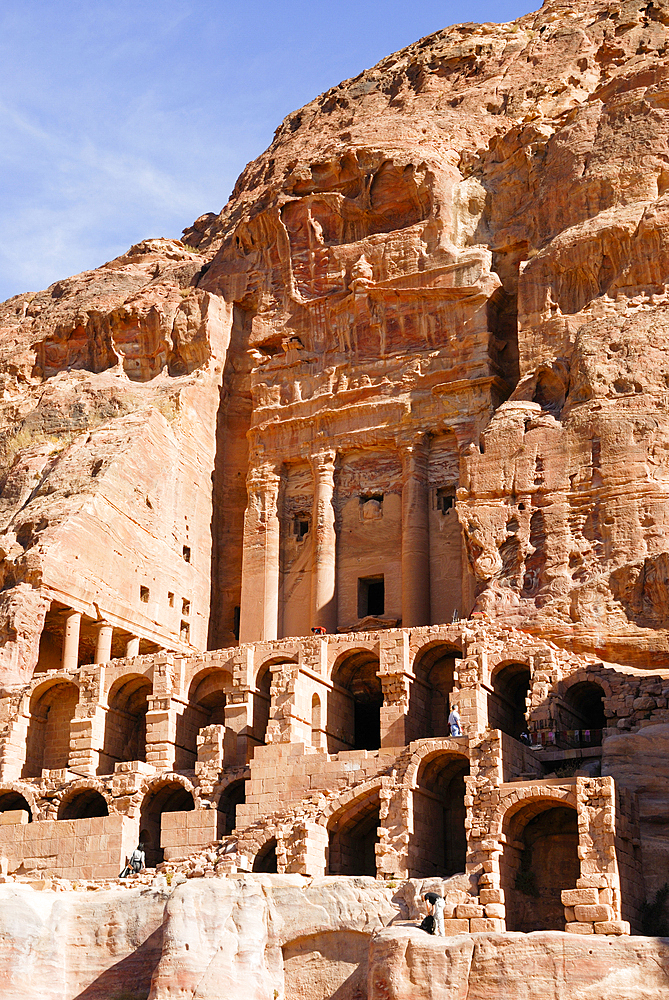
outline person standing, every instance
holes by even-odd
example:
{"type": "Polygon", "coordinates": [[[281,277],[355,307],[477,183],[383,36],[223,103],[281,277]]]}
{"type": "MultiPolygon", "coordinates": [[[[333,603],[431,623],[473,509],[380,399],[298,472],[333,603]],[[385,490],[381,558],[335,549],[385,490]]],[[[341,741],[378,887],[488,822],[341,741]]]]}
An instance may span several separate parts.
{"type": "Polygon", "coordinates": [[[457,705],[453,705],[448,718],[448,722],[450,727],[450,735],[454,737],[463,735],[462,732],[460,716],[458,710],[457,705]]]}
{"type": "Polygon", "coordinates": [[[431,913],[434,917],[436,926],[436,935],[445,937],[444,919],[445,901],[443,897],[439,896],[434,892],[428,892],[424,894],[423,898],[430,908],[431,913]]]}
{"type": "Polygon", "coordinates": [[[119,878],[126,878],[131,872],[137,874],[146,867],[144,846],[141,841],[133,851],[124,870],[120,873],[119,878]]]}

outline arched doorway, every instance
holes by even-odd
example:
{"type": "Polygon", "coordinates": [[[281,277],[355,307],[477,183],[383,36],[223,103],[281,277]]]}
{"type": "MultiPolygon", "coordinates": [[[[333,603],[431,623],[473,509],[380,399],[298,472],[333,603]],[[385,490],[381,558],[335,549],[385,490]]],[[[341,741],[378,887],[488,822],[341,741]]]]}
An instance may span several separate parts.
{"type": "Polygon", "coordinates": [[[33,818],[31,808],[26,798],[18,792],[11,791],[0,792],[0,813],[15,811],[26,811],[28,818],[28,822],[32,822],[33,818]]]}
{"type": "Polygon", "coordinates": [[[271,696],[271,683],[272,677],[270,664],[263,664],[256,675],[255,688],[253,695],[253,730],[252,739],[254,745],[265,745],[267,728],[270,716],[271,696]]]}
{"type": "Polygon", "coordinates": [[[425,760],[419,768],[413,793],[413,834],[410,841],[409,856],[410,877],[424,877],[437,876],[443,878],[465,871],[465,864],[467,844],[465,826],[466,813],[464,777],[469,774],[469,761],[461,756],[444,750],[425,760]]]}
{"type": "Polygon", "coordinates": [[[604,707],[605,692],[601,686],[595,682],[585,681],[574,684],[565,691],[560,708],[560,718],[559,729],[570,732],[578,730],[579,738],[576,742],[586,745],[600,745],[602,740],[602,731],[607,727],[607,722],[604,707]]]}
{"type": "Polygon", "coordinates": [[[375,847],[378,842],[379,812],[379,800],[378,793],[369,799],[335,815],[328,824],[329,841],[328,856],[328,875],[363,875],[376,876],[376,854],[375,847]]]}
{"type": "Polygon", "coordinates": [[[252,870],[255,873],[260,873],[277,874],[277,869],[276,841],[274,838],[269,841],[260,849],[255,858],[253,863],[252,870]]]}
{"type": "Polygon", "coordinates": [[[75,684],[65,681],[59,681],[51,685],[37,688],[30,699],[29,713],[30,717],[26,741],[26,758],[21,777],[40,777],[43,768],[51,770],[67,768],[69,759],[70,741],[70,727],[79,698],[79,691],[75,684]]]}
{"type": "Polygon", "coordinates": [[[58,820],[79,819],[97,817],[101,817],[109,815],[108,805],[104,797],[96,789],[81,789],[64,798],[59,805],[58,814],[58,820]]]}
{"type": "Polygon", "coordinates": [[[246,779],[240,779],[229,784],[221,794],[218,803],[217,834],[218,839],[231,834],[236,827],[237,817],[237,806],[245,803],[246,785],[246,779]]]}
{"type": "Polygon", "coordinates": [[[488,690],[488,724],[490,728],[500,730],[517,740],[527,725],[526,718],[527,707],[526,698],[530,685],[530,668],[524,663],[511,663],[499,667],[494,671],[491,680],[492,690],[488,690]]]}
{"type": "Polygon", "coordinates": [[[454,678],[457,662],[463,655],[455,645],[444,643],[435,643],[418,652],[413,667],[415,678],[411,685],[408,715],[409,723],[409,742],[416,739],[445,737],[449,735],[448,717],[450,712],[449,697],[454,688],[454,678]]]}
{"type": "Polygon", "coordinates": [[[333,688],[328,693],[328,712],[327,735],[329,753],[342,750],[375,750],[380,748],[380,711],[383,701],[381,682],[377,674],[379,667],[378,657],[369,650],[354,650],[342,656],[335,666],[332,676],[333,688]]]}
{"type": "Polygon", "coordinates": [[[191,811],[194,809],[194,801],[192,793],[177,781],[169,781],[152,791],[148,792],[142,804],[140,814],[140,839],[144,845],[147,867],[153,867],[164,860],[164,853],[161,844],[161,817],[164,812],[191,811]]]}
{"type": "Polygon", "coordinates": [[[513,815],[505,826],[506,840],[501,871],[506,903],[506,929],[527,932],[538,930],[565,930],[564,909],[561,902],[561,890],[575,887],[581,871],[578,856],[578,829],[576,808],[549,800],[542,800],[529,803],[513,815]]]}
{"type": "Polygon", "coordinates": [[[228,695],[232,688],[232,676],[227,670],[215,670],[199,672],[191,682],[188,694],[188,703],[183,712],[177,719],[176,731],[175,770],[190,770],[194,768],[197,757],[197,737],[200,729],[210,725],[225,725],[225,708],[228,695]]]}
{"type": "Polygon", "coordinates": [[[108,698],[108,708],[105,719],[104,740],[97,774],[113,774],[115,763],[123,761],[146,761],[146,714],[148,705],[147,700],[152,691],[152,684],[146,677],[139,675],[131,675],[118,679],[110,690],[108,698]]]}

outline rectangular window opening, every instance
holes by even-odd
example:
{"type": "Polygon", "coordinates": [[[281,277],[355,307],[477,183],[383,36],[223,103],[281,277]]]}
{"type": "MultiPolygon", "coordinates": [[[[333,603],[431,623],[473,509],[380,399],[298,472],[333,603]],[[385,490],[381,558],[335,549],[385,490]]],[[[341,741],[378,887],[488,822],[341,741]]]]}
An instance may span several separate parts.
{"type": "Polygon", "coordinates": [[[145,586],[140,586],[139,591],[140,597],[140,601],[144,603],[148,603],[150,594],[149,588],[145,586]]]}
{"type": "Polygon", "coordinates": [[[168,603],[169,607],[174,607],[174,593],[170,592],[169,591],[167,595],[168,603]]]}
{"type": "Polygon", "coordinates": [[[293,533],[297,541],[302,541],[309,532],[310,528],[310,520],[307,514],[297,514],[293,520],[293,533]]]}
{"type": "Polygon", "coordinates": [[[184,545],[182,550],[184,562],[190,563],[191,559],[191,550],[189,546],[184,545]]]}
{"type": "Polygon", "coordinates": [[[189,642],[190,638],[190,624],[186,621],[182,620],[180,626],[180,634],[181,640],[185,642],[189,642]]]}
{"type": "Polygon", "coordinates": [[[455,487],[442,487],[437,488],[436,497],[436,508],[444,515],[451,509],[453,509],[455,504],[455,487]]]}
{"type": "Polygon", "coordinates": [[[190,601],[182,597],[182,615],[187,616],[190,614],[190,601]]]}
{"type": "Polygon", "coordinates": [[[382,616],[385,612],[385,594],[384,575],[358,579],[358,617],[363,618],[367,616],[382,616]]]}
{"type": "Polygon", "coordinates": [[[239,640],[240,628],[240,607],[235,605],[233,615],[233,632],[234,636],[237,641],[239,640]]]}

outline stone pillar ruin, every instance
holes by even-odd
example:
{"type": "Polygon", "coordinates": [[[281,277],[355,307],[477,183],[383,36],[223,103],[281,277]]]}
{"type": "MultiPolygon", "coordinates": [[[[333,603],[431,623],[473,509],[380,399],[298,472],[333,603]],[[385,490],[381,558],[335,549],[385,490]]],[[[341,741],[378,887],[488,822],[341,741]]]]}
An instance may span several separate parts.
{"type": "Polygon", "coordinates": [[[79,639],[82,613],[72,610],[66,613],[65,620],[63,640],[62,661],[62,669],[65,671],[77,670],[78,665],[79,639]]]}
{"type": "Polygon", "coordinates": [[[314,492],[312,522],[313,526],[313,556],[311,582],[311,625],[322,625],[329,632],[335,632],[337,627],[337,610],[335,596],[335,583],[336,579],[335,562],[336,541],[335,526],[335,516],[333,504],[335,452],[323,452],[312,457],[312,467],[314,479],[314,492]]]}
{"type": "Polygon", "coordinates": [[[127,659],[133,658],[139,655],[140,640],[139,637],[133,636],[126,642],[126,648],[125,655],[127,659]]]}
{"type": "Polygon", "coordinates": [[[267,464],[250,470],[247,481],[248,503],[244,521],[244,539],[242,569],[242,586],[240,616],[240,642],[271,640],[278,638],[280,550],[279,496],[281,477],[278,467],[267,464]]]}
{"type": "Polygon", "coordinates": [[[107,663],[111,658],[111,652],[113,628],[110,624],[106,622],[98,623],[97,632],[97,637],[95,655],[95,663],[107,663]]]}
{"type": "Polygon", "coordinates": [[[430,594],[428,497],[426,448],[423,440],[419,440],[405,447],[402,453],[403,471],[402,480],[402,627],[412,627],[430,624],[430,594]]]}

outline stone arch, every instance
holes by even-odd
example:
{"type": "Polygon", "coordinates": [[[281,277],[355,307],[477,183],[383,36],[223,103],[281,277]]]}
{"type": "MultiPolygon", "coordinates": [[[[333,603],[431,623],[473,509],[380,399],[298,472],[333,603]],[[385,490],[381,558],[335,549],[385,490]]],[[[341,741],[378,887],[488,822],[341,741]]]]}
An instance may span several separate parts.
{"type": "Polygon", "coordinates": [[[606,728],[605,701],[609,685],[602,676],[589,671],[581,671],[563,680],[559,688],[561,696],[557,710],[556,726],[559,731],[576,731],[589,733],[589,739],[582,741],[592,745],[600,745],[602,740],[602,731],[606,728]]]}
{"type": "Polygon", "coordinates": [[[109,805],[106,797],[97,789],[89,787],[70,791],[60,801],[57,818],[61,820],[109,816],[109,805]]]}
{"type": "Polygon", "coordinates": [[[311,745],[319,748],[322,746],[324,731],[323,732],[322,705],[320,694],[313,692],[311,702],[311,745]]]}
{"type": "Polygon", "coordinates": [[[450,708],[450,696],[456,687],[455,677],[458,659],[462,659],[462,649],[456,643],[439,638],[426,643],[417,649],[413,658],[412,668],[415,679],[411,682],[408,713],[409,730],[412,740],[447,736],[449,732],[448,719],[450,708]]]}
{"type": "Polygon", "coordinates": [[[252,871],[258,873],[276,874],[278,870],[277,851],[277,841],[274,836],[263,844],[256,854],[252,866],[252,871]]]}
{"type": "Polygon", "coordinates": [[[380,745],[380,711],[383,701],[381,681],[377,674],[379,667],[379,655],[369,647],[351,647],[337,656],[332,671],[332,687],[328,692],[327,719],[327,739],[329,753],[343,750],[360,749],[376,750],[380,745]]]}
{"type": "Polygon", "coordinates": [[[527,932],[535,930],[565,930],[564,909],[561,902],[561,890],[573,888],[580,875],[578,817],[575,795],[554,795],[552,788],[550,795],[519,798],[504,814],[502,824],[504,836],[504,848],[500,866],[501,886],[505,895],[507,929],[527,932]]]}
{"type": "Polygon", "coordinates": [[[247,781],[250,777],[250,769],[246,767],[240,767],[224,773],[220,780],[215,784],[211,796],[207,799],[217,808],[220,797],[230,785],[240,780],[247,781]]]}
{"type": "Polygon", "coordinates": [[[531,668],[527,662],[505,659],[494,667],[491,672],[487,698],[488,706],[488,726],[492,729],[498,729],[517,740],[527,727],[527,705],[526,701],[531,682],[531,668]]]}
{"type": "Polygon", "coordinates": [[[217,800],[217,840],[230,835],[237,826],[237,806],[246,803],[246,787],[248,778],[239,777],[227,782],[225,788],[218,793],[217,800]]]}
{"type": "Polygon", "coordinates": [[[327,827],[329,838],[327,868],[327,873],[333,875],[367,875],[375,877],[377,873],[376,856],[376,845],[379,841],[378,830],[380,823],[380,781],[375,789],[356,796],[346,805],[341,805],[338,811],[332,813],[327,822],[327,827]]]}
{"type": "Polygon", "coordinates": [[[228,670],[215,666],[210,666],[198,672],[192,677],[187,694],[187,703],[183,711],[176,719],[175,758],[175,770],[190,770],[194,768],[197,757],[197,737],[200,729],[210,725],[225,725],[225,707],[233,686],[232,674],[228,670]]]}
{"type": "Polygon", "coordinates": [[[255,745],[265,745],[267,730],[271,715],[271,695],[272,675],[271,666],[287,663],[295,663],[294,659],[288,656],[275,655],[265,659],[254,673],[252,695],[253,699],[252,734],[255,745]]]}
{"type": "Polygon", "coordinates": [[[36,684],[26,696],[28,724],[26,736],[26,754],[21,776],[25,778],[41,776],[42,769],[55,770],[67,768],[69,760],[70,742],[70,728],[79,699],[79,688],[70,675],[58,674],[36,684]]]}
{"type": "Polygon", "coordinates": [[[92,777],[78,779],[72,782],[65,788],[58,791],[49,802],[46,809],[46,818],[50,820],[68,818],[86,818],[90,815],[106,815],[119,812],[114,806],[114,800],[110,792],[100,780],[92,777]],[[85,796],[90,794],[100,796],[106,806],[106,812],[97,812],[78,816],[62,815],[64,805],[70,800],[78,796],[85,796]]]}
{"type": "Polygon", "coordinates": [[[28,812],[28,822],[41,820],[41,813],[36,794],[32,788],[19,782],[5,782],[0,784],[0,813],[11,811],[23,810],[28,812]]]}
{"type": "Polygon", "coordinates": [[[161,817],[164,812],[191,811],[199,806],[196,787],[183,776],[173,772],[161,776],[143,785],[140,812],[140,840],[144,843],[147,867],[153,867],[164,859],[161,843],[161,817]]]}
{"type": "Polygon", "coordinates": [[[105,720],[103,746],[98,767],[98,774],[112,774],[117,761],[146,761],[146,713],[148,709],[148,698],[152,691],[152,683],[145,674],[130,673],[117,678],[110,688],[107,697],[107,709],[105,720]]]}
{"type": "Polygon", "coordinates": [[[453,740],[428,742],[413,754],[402,783],[408,806],[410,837],[408,849],[409,877],[447,877],[464,871],[467,847],[466,829],[465,778],[470,772],[469,755],[453,740]]]}

